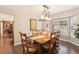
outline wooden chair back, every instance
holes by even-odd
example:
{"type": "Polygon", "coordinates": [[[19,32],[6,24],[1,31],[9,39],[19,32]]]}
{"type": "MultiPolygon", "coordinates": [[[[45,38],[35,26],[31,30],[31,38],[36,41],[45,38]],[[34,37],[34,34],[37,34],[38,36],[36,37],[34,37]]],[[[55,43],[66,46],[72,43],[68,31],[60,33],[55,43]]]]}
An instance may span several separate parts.
{"type": "Polygon", "coordinates": [[[25,53],[25,48],[27,48],[27,52],[29,52],[27,39],[28,39],[26,34],[19,32],[20,33],[22,45],[23,49],[23,53],[25,53]]]}
{"type": "Polygon", "coordinates": [[[39,34],[37,30],[32,30],[32,36],[37,36],[39,34]]]}
{"type": "Polygon", "coordinates": [[[56,33],[51,33],[50,38],[50,39],[52,42],[54,46],[54,51],[57,51],[57,47],[59,47],[59,44],[60,32],[54,32],[56,33]]]}

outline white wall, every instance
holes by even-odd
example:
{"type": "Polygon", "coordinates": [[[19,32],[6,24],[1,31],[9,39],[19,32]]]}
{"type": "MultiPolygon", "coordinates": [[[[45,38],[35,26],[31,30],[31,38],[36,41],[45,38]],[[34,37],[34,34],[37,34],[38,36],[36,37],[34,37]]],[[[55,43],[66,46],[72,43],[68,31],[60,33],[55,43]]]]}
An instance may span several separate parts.
{"type": "Polygon", "coordinates": [[[60,12],[61,13],[52,14],[52,19],[60,18],[70,16],[79,14],[79,8],[75,8],[77,9],[74,9],[66,11],[60,12]]]}
{"type": "MultiPolygon", "coordinates": [[[[39,15],[36,11],[35,13],[35,10],[29,9],[31,10],[27,9],[25,10],[27,11],[18,11],[20,10],[16,11],[9,9],[0,7],[0,13],[9,14],[14,16],[14,45],[21,44],[21,41],[19,32],[23,32],[28,34],[26,35],[31,35],[30,26],[30,18],[33,18],[37,20],[40,19],[40,13],[39,15]]],[[[41,24],[37,26],[39,27],[37,28],[39,28],[41,24]]]]}
{"type": "Polygon", "coordinates": [[[26,35],[31,35],[30,26],[30,18],[33,18],[37,20],[38,18],[39,20],[39,15],[35,14],[35,12],[33,13],[29,12],[23,13],[25,12],[16,12],[15,15],[14,30],[14,45],[22,44],[21,43],[21,41],[19,32],[22,32],[28,34],[26,35]]]}

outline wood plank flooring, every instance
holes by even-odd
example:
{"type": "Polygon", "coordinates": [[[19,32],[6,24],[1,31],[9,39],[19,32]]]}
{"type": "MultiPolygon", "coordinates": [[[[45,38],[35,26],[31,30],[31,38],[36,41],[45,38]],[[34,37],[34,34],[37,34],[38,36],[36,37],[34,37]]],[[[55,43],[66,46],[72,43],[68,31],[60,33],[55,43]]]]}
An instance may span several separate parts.
{"type": "Polygon", "coordinates": [[[8,54],[13,53],[13,47],[11,43],[12,38],[6,37],[1,39],[0,40],[0,53],[3,54],[8,54]]]}
{"type": "MultiPolygon", "coordinates": [[[[13,47],[11,43],[11,39],[13,38],[6,37],[1,39],[0,40],[0,54],[22,54],[22,46],[20,45],[13,47]]],[[[70,43],[66,42],[60,41],[60,49],[58,53],[59,54],[79,54],[79,48],[76,46],[70,43]]]]}

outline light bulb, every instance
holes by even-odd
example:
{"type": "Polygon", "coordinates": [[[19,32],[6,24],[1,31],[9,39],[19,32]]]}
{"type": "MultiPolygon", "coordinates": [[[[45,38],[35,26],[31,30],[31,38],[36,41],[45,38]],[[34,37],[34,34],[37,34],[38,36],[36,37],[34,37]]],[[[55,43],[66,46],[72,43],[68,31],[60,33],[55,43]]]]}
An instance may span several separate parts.
{"type": "Polygon", "coordinates": [[[44,15],[43,16],[42,14],[41,19],[44,19],[44,15]]]}

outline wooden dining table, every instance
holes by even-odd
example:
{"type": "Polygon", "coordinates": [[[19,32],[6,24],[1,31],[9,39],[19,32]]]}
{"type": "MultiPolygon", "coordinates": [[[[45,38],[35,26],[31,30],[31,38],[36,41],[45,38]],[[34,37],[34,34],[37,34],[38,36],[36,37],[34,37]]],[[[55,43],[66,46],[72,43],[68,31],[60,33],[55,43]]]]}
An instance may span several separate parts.
{"type": "Polygon", "coordinates": [[[29,39],[36,41],[39,43],[43,44],[44,43],[49,40],[49,39],[48,35],[39,35],[35,36],[30,36],[29,39]]]}
{"type": "Polygon", "coordinates": [[[35,41],[33,42],[37,42],[35,43],[39,44],[41,50],[41,54],[43,51],[42,50],[43,44],[45,44],[48,40],[49,42],[49,36],[47,35],[39,35],[35,36],[31,36],[28,38],[35,41]]]}

